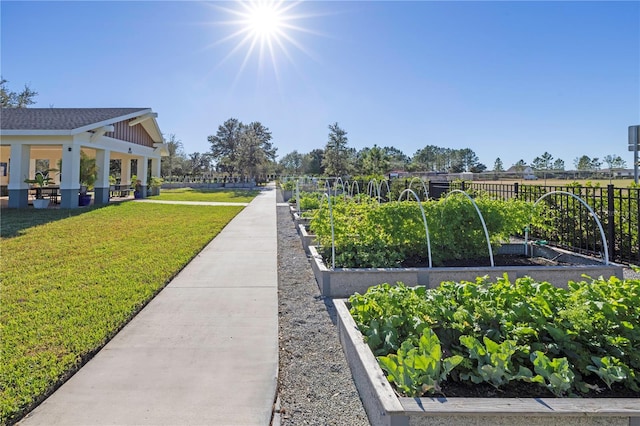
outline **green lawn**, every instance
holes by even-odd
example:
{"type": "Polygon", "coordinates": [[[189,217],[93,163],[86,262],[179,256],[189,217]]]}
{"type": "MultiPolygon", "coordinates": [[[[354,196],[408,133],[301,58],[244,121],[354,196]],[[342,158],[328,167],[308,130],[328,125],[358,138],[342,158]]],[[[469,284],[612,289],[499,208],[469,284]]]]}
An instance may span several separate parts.
{"type": "Polygon", "coordinates": [[[149,197],[150,200],[190,201],[226,202],[249,203],[260,191],[256,190],[234,189],[209,189],[187,188],[177,188],[175,189],[162,189],[160,195],[149,197]]]}
{"type": "Polygon", "coordinates": [[[244,207],[238,206],[186,206],[127,202],[91,209],[35,211],[3,210],[0,268],[2,302],[0,306],[1,348],[0,379],[0,424],[5,424],[21,414],[97,351],[220,231],[244,207]]]}

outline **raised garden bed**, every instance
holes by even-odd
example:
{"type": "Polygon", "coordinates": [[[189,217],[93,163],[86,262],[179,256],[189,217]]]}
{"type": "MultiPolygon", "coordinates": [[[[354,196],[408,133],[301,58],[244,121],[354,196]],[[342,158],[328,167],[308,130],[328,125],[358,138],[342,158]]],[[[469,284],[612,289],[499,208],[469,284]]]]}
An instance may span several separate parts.
{"type": "Polygon", "coordinates": [[[309,233],[307,229],[307,225],[303,223],[299,223],[301,224],[296,225],[297,230],[300,237],[302,245],[306,254],[309,255],[310,253],[310,246],[315,245],[316,241],[315,235],[309,233]]]}
{"type": "Polygon", "coordinates": [[[349,364],[352,374],[371,424],[400,426],[409,425],[551,425],[566,426],[577,425],[640,426],[640,398],[473,398],[455,397],[449,398],[441,396],[416,398],[398,397],[388,381],[350,314],[345,300],[334,300],[337,312],[340,339],[349,364]]]}
{"type": "MultiPolygon", "coordinates": [[[[400,281],[409,286],[420,285],[432,288],[444,281],[454,281],[473,280],[477,277],[487,275],[492,278],[500,277],[506,274],[512,279],[529,276],[539,281],[547,281],[559,286],[566,286],[568,281],[581,280],[583,275],[594,277],[607,277],[614,276],[623,279],[623,268],[619,265],[606,265],[595,259],[577,255],[556,249],[531,245],[533,256],[548,259],[555,259],[554,262],[563,264],[548,265],[494,266],[473,266],[388,268],[338,268],[332,269],[326,265],[322,257],[314,246],[309,246],[310,261],[321,293],[325,296],[335,298],[345,298],[357,292],[362,294],[371,286],[386,282],[392,284],[400,281]]],[[[523,253],[522,244],[507,244],[499,248],[498,255],[506,254],[523,253]]],[[[486,263],[490,264],[487,256],[486,263]]]]}

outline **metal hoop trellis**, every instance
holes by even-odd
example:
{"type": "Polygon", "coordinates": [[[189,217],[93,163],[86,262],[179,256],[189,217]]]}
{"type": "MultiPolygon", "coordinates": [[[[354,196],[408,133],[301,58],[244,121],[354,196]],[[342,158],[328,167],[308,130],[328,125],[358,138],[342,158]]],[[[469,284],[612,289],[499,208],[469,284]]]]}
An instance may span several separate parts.
{"type": "Polygon", "coordinates": [[[450,195],[454,193],[461,193],[467,197],[471,202],[475,209],[481,221],[482,225],[485,235],[489,253],[490,259],[491,267],[495,267],[494,262],[492,249],[488,232],[484,218],[477,205],[471,196],[464,191],[456,189],[454,189],[447,194],[445,198],[445,204],[450,195]]]}

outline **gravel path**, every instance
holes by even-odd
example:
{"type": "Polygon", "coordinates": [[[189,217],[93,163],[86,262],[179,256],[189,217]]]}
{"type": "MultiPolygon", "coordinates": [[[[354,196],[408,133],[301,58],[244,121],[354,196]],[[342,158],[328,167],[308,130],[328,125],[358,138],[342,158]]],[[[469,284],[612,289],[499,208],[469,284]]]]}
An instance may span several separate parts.
{"type": "Polygon", "coordinates": [[[338,337],[335,310],[332,300],[321,296],[309,263],[298,236],[288,207],[277,207],[278,251],[279,343],[279,377],[278,381],[279,411],[274,417],[274,424],[287,425],[370,425],[362,405],[338,337]]]}

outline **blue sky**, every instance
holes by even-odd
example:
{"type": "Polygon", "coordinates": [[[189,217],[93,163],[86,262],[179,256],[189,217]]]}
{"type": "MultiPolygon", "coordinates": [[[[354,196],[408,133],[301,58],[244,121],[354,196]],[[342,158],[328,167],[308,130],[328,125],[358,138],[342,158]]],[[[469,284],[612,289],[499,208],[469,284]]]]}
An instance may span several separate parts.
{"type": "Polygon", "coordinates": [[[208,137],[231,116],[244,122],[259,121],[270,129],[280,157],[294,150],[303,153],[326,146],[329,124],[336,122],[348,132],[349,147],[394,146],[410,156],[426,145],[473,149],[489,170],[499,156],[507,167],[522,158],[528,163],[546,151],[565,162],[567,169],[573,168],[573,159],[581,155],[601,158],[609,154],[621,155],[632,167],[632,153],[627,152],[627,127],[640,123],[640,2],[415,1],[411,2],[329,1],[284,2],[288,27],[273,52],[260,56],[257,48],[249,55],[248,43],[239,46],[243,36],[229,37],[247,27],[230,10],[244,10],[237,2],[174,1],[1,1],[1,73],[14,91],[27,83],[39,93],[37,107],[150,107],[159,114],[158,121],[162,131],[181,138],[186,153],[209,151],[208,137]]]}

